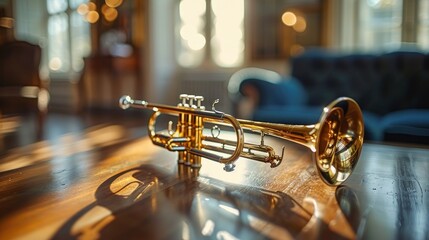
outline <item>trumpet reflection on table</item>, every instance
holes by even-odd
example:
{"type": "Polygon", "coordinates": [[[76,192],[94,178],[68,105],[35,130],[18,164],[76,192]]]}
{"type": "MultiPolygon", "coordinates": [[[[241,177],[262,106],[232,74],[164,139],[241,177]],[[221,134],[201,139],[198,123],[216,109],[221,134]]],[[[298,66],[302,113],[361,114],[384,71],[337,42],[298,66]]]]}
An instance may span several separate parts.
{"type": "Polygon", "coordinates": [[[286,194],[279,192],[273,192],[253,187],[225,184],[218,180],[202,177],[180,177],[168,175],[149,165],[142,166],[122,172],[106,180],[95,192],[96,202],[85,208],[68,222],[58,233],[54,238],[98,236],[102,238],[127,237],[138,237],[150,239],[199,239],[203,238],[218,239],[270,239],[274,238],[291,239],[303,235],[303,230],[308,229],[308,225],[314,214],[307,211],[286,194]],[[100,214],[100,208],[105,210],[105,214],[100,214]],[[92,224],[81,224],[88,221],[92,224]]]}

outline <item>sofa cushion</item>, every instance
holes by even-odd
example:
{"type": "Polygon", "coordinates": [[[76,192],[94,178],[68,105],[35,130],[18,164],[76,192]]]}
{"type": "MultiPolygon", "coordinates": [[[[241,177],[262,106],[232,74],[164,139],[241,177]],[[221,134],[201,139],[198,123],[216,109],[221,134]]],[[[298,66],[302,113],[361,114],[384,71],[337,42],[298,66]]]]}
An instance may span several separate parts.
{"type": "Polygon", "coordinates": [[[296,78],[302,83],[308,94],[308,101],[309,105],[327,104],[330,100],[342,96],[347,96],[356,100],[360,105],[362,109],[382,115],[395,111],[412,108],[429,108],[429,98],[426,92],[429,87],[429,54],[416,51],[398,51],[381,54],[367,54],[363,53],[343,54],[326,51],[307,52],[291,59],[291,75],[296,78]]]}
{"type": "Polygon", "coordinates": [[[386,141],[405,142],[416,143],[429,144],[429,110],[421,109],[410,109],[393,112],[388,114],[384,117],[382,122],[382,126],[384,130],[384,134],[383,139],[386,141]]]}

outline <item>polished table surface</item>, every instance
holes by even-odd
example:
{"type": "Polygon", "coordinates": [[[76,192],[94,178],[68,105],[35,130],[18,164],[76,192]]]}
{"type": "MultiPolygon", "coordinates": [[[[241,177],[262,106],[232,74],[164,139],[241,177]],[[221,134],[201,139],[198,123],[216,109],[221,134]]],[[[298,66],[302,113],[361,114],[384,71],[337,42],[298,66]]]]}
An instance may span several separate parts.
{"type": "Polygon", "coordinates": [[[220,164],[205,159],[199,172],[176,163],[176,153],[154,146],[148,138],[125,140],[114,137],[124,131],[118,126],[112,126],[108,129],[94,129],[81,136],[66,135],[58,142],[40,142],[16,149],[12,149],[1,156],[0,167],[0,239],[61,239],[74,238],[95,239],[289,239],[293,238],[312,239],[316,238],[331,239],[429,239],[429,149],[424,147],[382,145],[365,143],[357,166],[351,177],[339,187],[329,187],[320,180],[312,163],[310,150],[287,141],[269,138],[265,140],[277,149],[286,146],[285,160],[279,167],[271,169],[269,165],[240,158],[234,172],[225,172],[220,164]]]}

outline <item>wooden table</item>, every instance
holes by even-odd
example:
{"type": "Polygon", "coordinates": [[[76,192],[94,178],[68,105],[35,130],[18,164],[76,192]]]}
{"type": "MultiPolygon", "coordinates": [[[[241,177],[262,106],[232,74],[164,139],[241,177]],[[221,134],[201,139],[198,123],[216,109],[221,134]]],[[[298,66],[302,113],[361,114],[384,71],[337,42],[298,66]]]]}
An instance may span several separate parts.
{"type": "Polygon", "coordinates": [[[270,165],[239,158],[235,172],[225,172],[218,163],[203,159],[203,166],[199,172],[176,163],[176,153],[152,145],[148,138],[120,140],[111,136],[121,129],[116,127],[105,132],[89,132],[81,136],[67,135],[57,143],[42,142],[10,151],[0,160],[0,239],[43,239],[92,238],[113,239],[263,239],[267,238],[282,239],[298,238],[349,239],[357,238],[370,239],[428,239],[429,213],[429,149],[370,144],[365,144],[358,164],[355,171],[346,183],[338,187],[327,186],[319,179],[311,160],[311,154],[308,149],[282,140],[268,139],[265,141],[279,150],[284,143],[286,147],[286,160],[278,167],[271,170],[270,165]]]}

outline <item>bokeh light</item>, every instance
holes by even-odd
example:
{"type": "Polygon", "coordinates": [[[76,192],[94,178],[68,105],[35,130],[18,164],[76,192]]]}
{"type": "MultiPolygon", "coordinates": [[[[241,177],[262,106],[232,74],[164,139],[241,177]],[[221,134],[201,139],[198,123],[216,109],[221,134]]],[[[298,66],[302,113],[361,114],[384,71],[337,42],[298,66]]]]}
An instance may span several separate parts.
{"type": "Polygon", "coordinates": [[[282,17],[282,21],[285,25],[290,26],[291,26],[295,25],[297,21],[297,17],[296,16],[293,12],[287,11],[284,13],[283,13],[282,17]]]}

